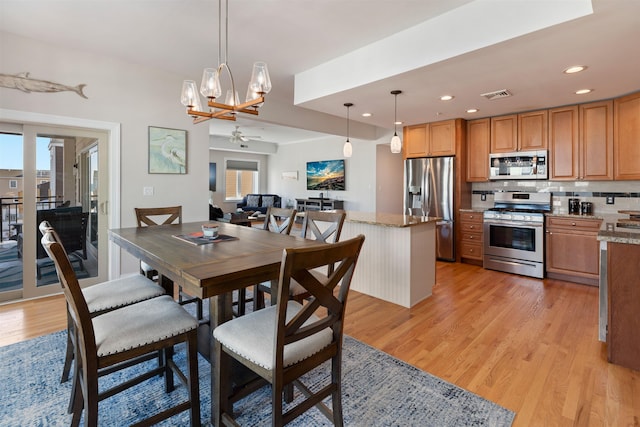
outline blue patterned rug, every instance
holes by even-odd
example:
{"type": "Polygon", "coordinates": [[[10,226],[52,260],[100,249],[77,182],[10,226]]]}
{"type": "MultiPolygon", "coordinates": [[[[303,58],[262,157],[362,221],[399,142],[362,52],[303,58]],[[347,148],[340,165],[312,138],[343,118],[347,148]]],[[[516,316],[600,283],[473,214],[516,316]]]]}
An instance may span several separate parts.
{"type": "MultiPolygon", "coordinates": [[[[345,426],[448,426],[511,426],[515,414],[510,411],[467,391],[411,366],[350,337],[345,337],[343,360],[343,406],[345,426]]],[[[70,391],[70,383],[60,384],[59,379],[63,363],[65,332],[59,332],[42,337],[0,348],[0,426],[68,426],[72,417],[65,412],[70,391]]],[[[99,426],[124,426],[139,420],[140,416],[165,407],[169,401],[186,398],[186,391],[178,380],[176,390],[170,394],[164,393],[162,378],[156,377],[100,403],[99,426]]],[[[266,387],[235,405],[237,420],[241,425],[252,426],[270,425],[270,390],[266,387]]],[[[203,426],[210,419],[210,365],[200,356],[199,368],[201,403],[203,426]]],[[[325,417],[314,408],[289,425],[296,426],[321,426],[330,425],[325,417]]],[[[161,425],[168,426],[188,426],[188,413],[181,413],[161,425]]],[[[307,381],[311,384],[319,382],[328,376],[328,369],[321,369],[316,373],[312,373],[307,381]]],[[[184,366],[184,348],[176,347],[176,360],[179,366],[184,366]]],[[[126,375],[125,371],[101,379],[103,384],[126,375]]]]}

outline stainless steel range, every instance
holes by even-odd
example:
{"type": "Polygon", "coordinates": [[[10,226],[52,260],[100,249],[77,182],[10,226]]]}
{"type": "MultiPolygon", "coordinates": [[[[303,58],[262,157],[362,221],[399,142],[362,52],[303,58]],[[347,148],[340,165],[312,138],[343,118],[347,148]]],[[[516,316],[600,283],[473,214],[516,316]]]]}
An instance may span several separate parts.
{"type": "Polygon", "coordinates": [[[484,257],[483,264],[484,268],[502,271],[540,278],[544,278],[544,221],[544,213],[551,211],[551,193],[497,192],[494,196],[494,208],[484,212],[484,257]]]}

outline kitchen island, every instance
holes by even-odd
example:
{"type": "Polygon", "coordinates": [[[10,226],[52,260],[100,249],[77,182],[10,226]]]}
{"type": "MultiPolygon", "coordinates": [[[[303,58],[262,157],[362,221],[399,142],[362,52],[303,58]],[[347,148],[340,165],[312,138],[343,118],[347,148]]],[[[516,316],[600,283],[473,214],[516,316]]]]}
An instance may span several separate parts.
{"type": "Polygon", "coordinates": [[[348,211],[343,228],[341,240],[348,239],[362,233],[366,237],[351,284],[351,289],[372,296],[409,308],[430,296],[435,283],[436,241],[436,223],[440,218],[380,213],[372,213],[348,211]]]}
{"type": "Polygon", "coordinates": [[[636,370],[640,370],[640,262],[640,222],[635,226],[627,227],[629,216],[619,215],[605,215],[598,237],[601,251],[600,258],[600,311],[599,340],[607,342],[607,354],[609,362],[627,367],[636,370]]]}

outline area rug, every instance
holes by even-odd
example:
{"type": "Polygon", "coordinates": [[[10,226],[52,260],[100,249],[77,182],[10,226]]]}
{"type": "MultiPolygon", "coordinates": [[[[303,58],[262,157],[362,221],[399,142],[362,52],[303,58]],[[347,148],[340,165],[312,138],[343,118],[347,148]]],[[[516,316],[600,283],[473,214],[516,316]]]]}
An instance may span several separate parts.
{"type": "MultiPolygon", "coordinates": [[[[488,426],[495,427],[511,425],[515,415],[510,411],[467,391],[411,366],[350,337],[345,337],[343,364],[343,406],[345,426],[488,426]]],[[[59,379],[63,363],[65,332],[56,333],[0,348],[0,415],[0,426],[68,426],[72,417],[65,412],[70,391],[70,383],[60,384],[59,379]]],[[[162,378],[154,377],[144,383],[100,403],[99,426],[127,426],[160,408],[166,408],[168,403],[186,398],[186,390],[179,381],[175,392],[164,394],[162,378]]],[[[242,426],[270,426],[270,390],[266,386],[235,405],[237,420],[242,426]]],[[[207,425],[210,418],[210,364],[200,356],[199,369],[202,418],[203,425],[207,425]]],[[[315,407],[289,425],[296,426],[322,426],[331,424],[315,407]]],[[[188,413],[184,412],[166,421],[163,426],[188,426],[188,413]]],[[[310,375],[306,382],[318,383],[329,375],[328,367],[310,375]]],[[[125,371],[102,378],[102,386],[130,374],[125,371]]],[[[179,366],[185,366],[184,348],[176,347],[176,360],[179,366]]]]}

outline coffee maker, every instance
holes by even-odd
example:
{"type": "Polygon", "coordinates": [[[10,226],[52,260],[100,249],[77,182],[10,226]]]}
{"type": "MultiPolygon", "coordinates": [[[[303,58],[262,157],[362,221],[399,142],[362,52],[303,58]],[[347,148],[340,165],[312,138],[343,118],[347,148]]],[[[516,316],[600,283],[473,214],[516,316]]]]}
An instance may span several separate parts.
{"type": "Polygon", "coordinates": [[[569,201],[569,206],[568,213],[571,214],[578,215],[581,213],[581,209],[580,200],[575,198],[570,198],[569,201]]]}

